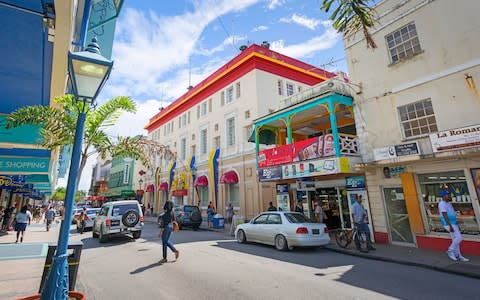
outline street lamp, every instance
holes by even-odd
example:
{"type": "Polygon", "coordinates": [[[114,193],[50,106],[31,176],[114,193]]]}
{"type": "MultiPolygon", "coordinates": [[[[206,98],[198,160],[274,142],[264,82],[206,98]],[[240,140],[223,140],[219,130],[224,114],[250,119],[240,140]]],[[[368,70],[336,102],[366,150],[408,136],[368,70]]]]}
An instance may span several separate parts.
{"type": "Polygon", "coordinates": [[[95,99],[108,78],[114,63],[102,56],[96,38],[93,38],[91,42],[84,51],[72,53],[68,52],[68,68],[71,86],[78,111],[78,115],[69,173],[65,201],[65,210],[64,219],[61,225],[57,248],[47,280],[41,296],[41,300],[67,300],[69,287],[67,254],[70,226],[72,219],[73,205],[75,197],[83,139],[83,135],[86,117],[89,110],[95,107],[95,99]]]}

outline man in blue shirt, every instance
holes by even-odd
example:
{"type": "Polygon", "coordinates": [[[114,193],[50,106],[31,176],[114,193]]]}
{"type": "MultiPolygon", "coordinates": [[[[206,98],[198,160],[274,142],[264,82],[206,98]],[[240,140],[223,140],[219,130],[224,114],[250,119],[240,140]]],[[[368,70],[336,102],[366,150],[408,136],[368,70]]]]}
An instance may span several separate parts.
{"type": "Polygon", "coordinates": [[[362,201],[362,196],[358,195],[355,202],[352,207],[352,214],[354,223],[359,233],[365,233],[367,241],[367,250],[361,248],[360,241],[357,237],[355,240],[356,248],[361,252],[368,252],[368,250],[376,250],[372,245],[371,241],[370,232],[368,225],[368,219],[367,214],[365,208],[361,205],[362,201]]]}

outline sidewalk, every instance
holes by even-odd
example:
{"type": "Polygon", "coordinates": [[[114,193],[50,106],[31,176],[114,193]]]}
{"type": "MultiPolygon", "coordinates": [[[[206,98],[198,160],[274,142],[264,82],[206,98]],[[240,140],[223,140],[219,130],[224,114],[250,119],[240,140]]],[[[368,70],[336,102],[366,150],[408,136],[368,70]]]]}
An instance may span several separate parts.
{"type": "Polygon", "coordinates": [[[480,279],[480,257],[476,256],[468,256],[471,262],[455,262],[450,260],[447,256],[445,252],[441,252],[422,249],[412,247],[380,244],[375,244],[377,251],[371,251],[368,253],[362,253],[356,250],[354,246],[350,245],[350,247],[345,249],[341,248],[335,243],[334,237],[331,244],[326,247],[328,250],[354,256],[362,257],[367,259],[378,260],[413,266],[436,270],[438,271],[460,275],[480,279]]]}

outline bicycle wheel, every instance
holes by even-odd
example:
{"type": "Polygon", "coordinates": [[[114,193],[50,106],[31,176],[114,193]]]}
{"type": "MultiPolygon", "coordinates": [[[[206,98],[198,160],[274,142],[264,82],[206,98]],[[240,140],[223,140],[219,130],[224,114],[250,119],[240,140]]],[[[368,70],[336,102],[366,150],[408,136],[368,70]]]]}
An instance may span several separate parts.
{"type": "Polygon", "coordinates": [[[360,248],[359,250],[367,250],[368,252],[367,238],[367,234],[365,232],[361,232],[357,231],[355,237],[359,242],[360,248]]]}
{"type": "Polygon", "coordinates": [[[351,238],[350,240],[348,231],[342,230],[340,230],[335,233],[335,238],[338,246],[339,246],[342,248],[346,248],[351,242],[351,238]]]}

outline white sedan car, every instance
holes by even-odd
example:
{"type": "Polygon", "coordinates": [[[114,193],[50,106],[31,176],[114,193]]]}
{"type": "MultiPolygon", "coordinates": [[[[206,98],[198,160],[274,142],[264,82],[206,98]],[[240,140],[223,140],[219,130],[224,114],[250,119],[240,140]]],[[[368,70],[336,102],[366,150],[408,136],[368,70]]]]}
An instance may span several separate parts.
{"type": "Polygon", "coordinates": [[[322,246],[330,243],[330,239],[326,225],[321,223],[310,223],[303,214],[292,212],[274,212],[264,212],[255,217],[251,222],[238,225],[235,232],[236,239],[239,243],[252,242],[262,243],[275,246],[279,250],[286,250],[298,246],[302,247],[307,246],[322,246]]]}

